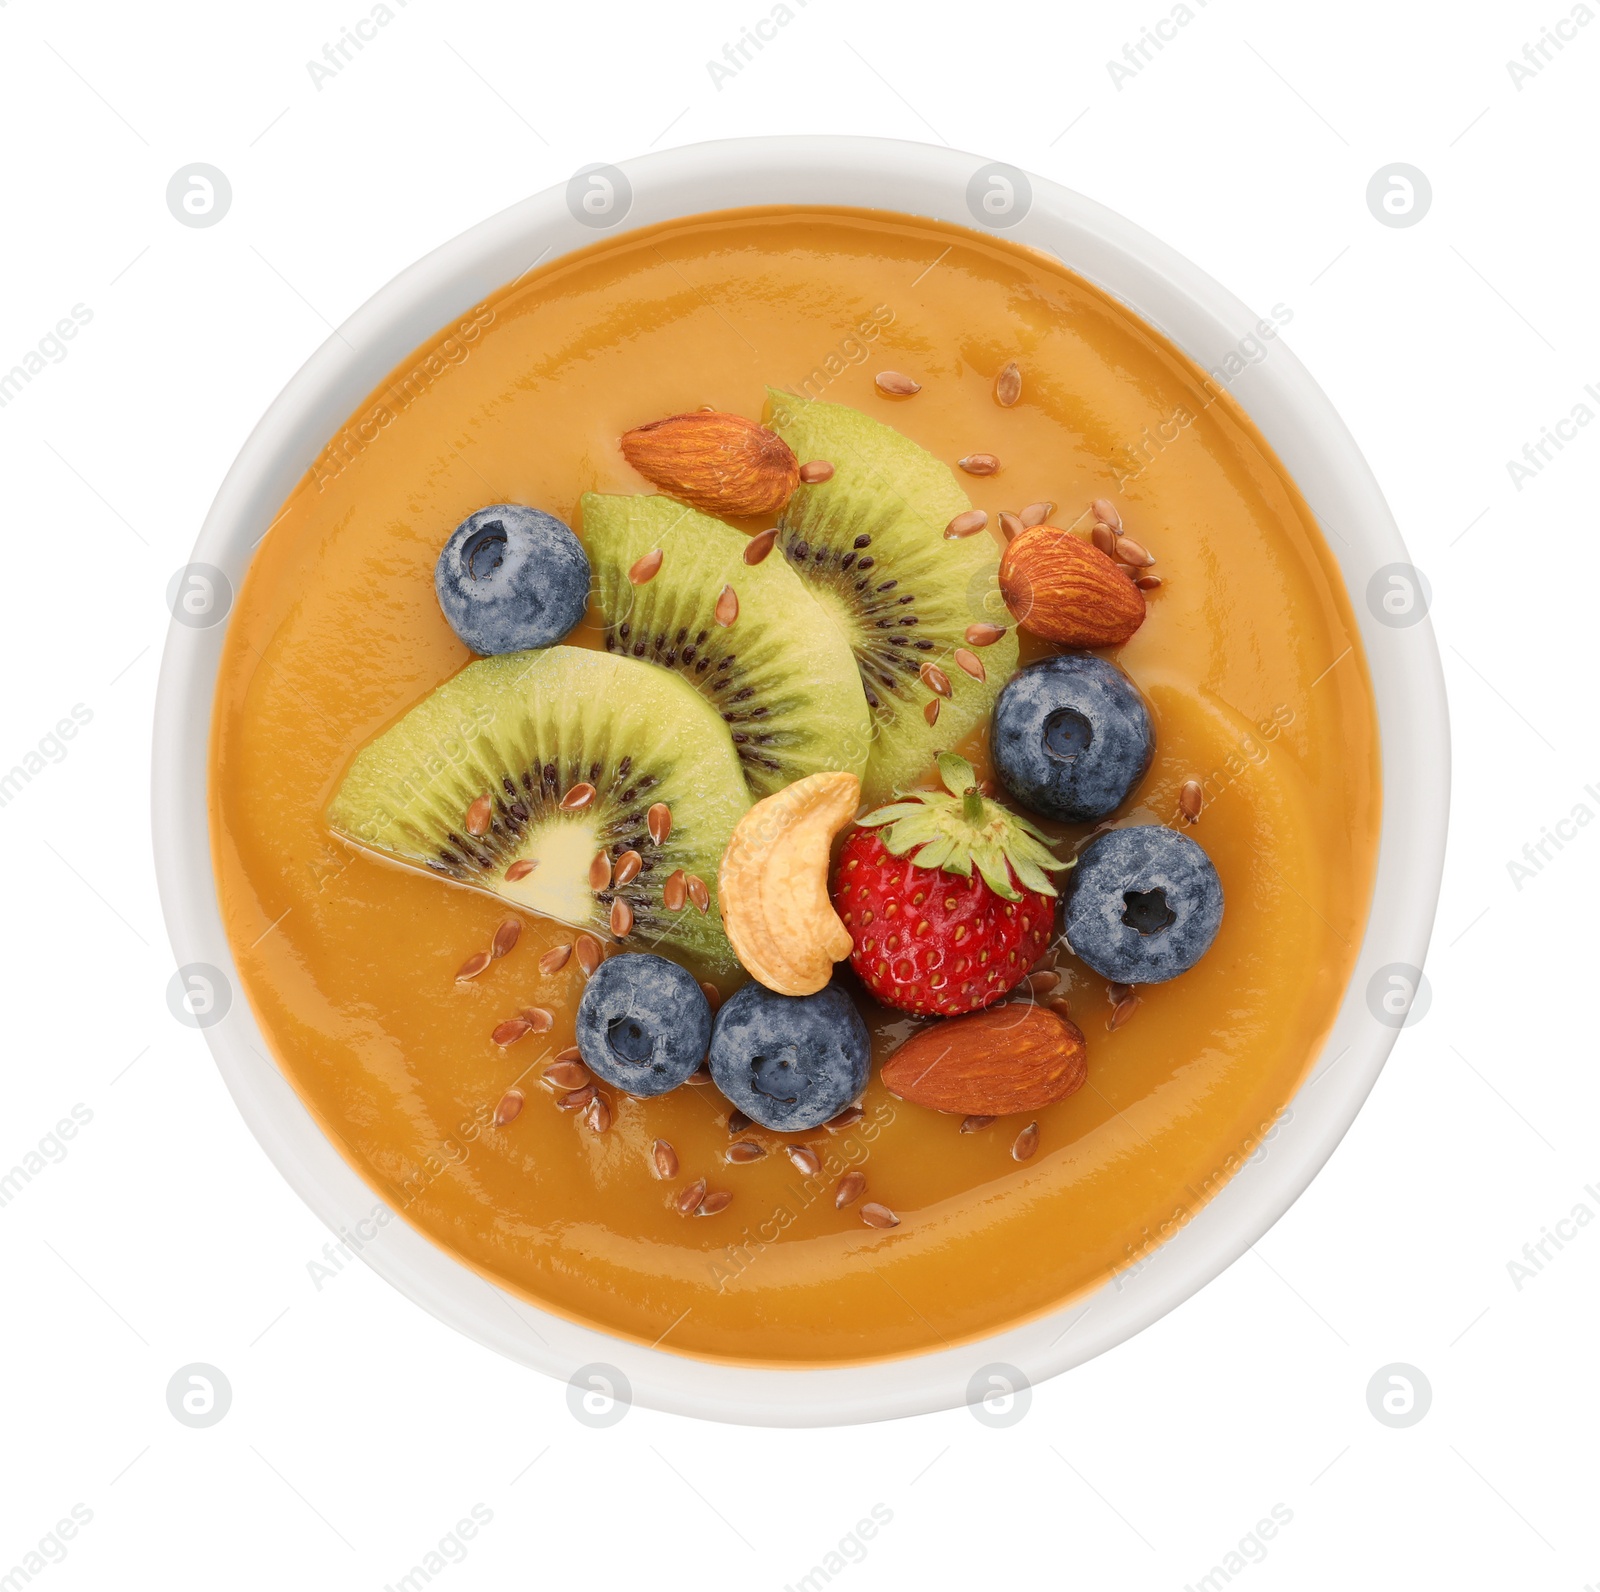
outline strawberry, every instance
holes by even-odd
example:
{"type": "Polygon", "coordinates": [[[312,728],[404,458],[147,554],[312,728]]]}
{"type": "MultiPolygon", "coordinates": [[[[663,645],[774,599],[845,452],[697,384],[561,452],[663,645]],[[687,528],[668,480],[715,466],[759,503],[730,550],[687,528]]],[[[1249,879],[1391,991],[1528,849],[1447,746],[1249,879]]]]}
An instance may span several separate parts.
{"type": "Polygon", "coordinates": [[[922,1015],[955,1016],[991,1005],[1018,984],[1052,940],[1056,891],[1047,874],[1067,868],[1047,848],[1047,837],[1033,825],[979,793],[971,766],[959,756],[943,753],[937,763],[946,791],[916,791],[863,817],[842,850],[832,892],[834,906],[852,938],[851,964],[873,997],[887,1006],[922,1015]]]}

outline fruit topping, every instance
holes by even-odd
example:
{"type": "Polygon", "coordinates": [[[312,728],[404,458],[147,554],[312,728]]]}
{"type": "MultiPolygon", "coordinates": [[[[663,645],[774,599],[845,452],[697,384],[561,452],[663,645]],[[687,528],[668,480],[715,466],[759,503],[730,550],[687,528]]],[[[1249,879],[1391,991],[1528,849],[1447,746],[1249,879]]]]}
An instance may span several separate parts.
{"type": "Polygon", "coordinates": [[[606,625],[606,650],[668,668],[693,684],[726,722],[752,793],[762,797],[823,768],[863,772],[870,744],[870,723],[854,659],[845,636],[784,558],[747,561],[754,542],[723,523],[661,496],[630,497],[587,494],[582,502],[582,524],[595,569],[595,597],[606,625]],[[659,570],[647,585],[634,585],[627,574],[650,549],[663,552],[659,570]]]}
{"type": "Polygon", "coordinates": [[[1147,771],[1154,751],[1154,733],[1145,703],[1126,675],[1113,664],[1094,656],[1081,654],[1050,657],[1017,672],[1002,692],[993,717],[991,749],[997,774],[1008,792],[1027,809],[1064,822],[1096,822],[1109,816],[1124,802],[1147,771]]]}
{"type": "Polygon", "coordinates": [[[746,970],[769,989],[790,996],[811,995],[829,984],[835,963],[851,954],[852,938],[829,902],[827,878],[832,838],[854,817],[859,801],[859,779],[849,772],[814,773],[755,804],[736,825],[721,865],[719,880],[720,907],[730,942],[746,970]]]}
{"type": "Polygon", "coordinates": [[[900,1046],[881,1071],[882,1082],[891,1093],[911,1103],[944,1112],[990,1118],[1039,1109],[1068,1097],[1082,1087],[1087,1075],[1085,1036],[1071,1020],[1053,1011],[1033,1004],[1007,1003],[982,1012],[925,1027],[900,1046]]]}
{"type": "Polygon", "coordinates": [[[576,1038],[585,1064],[598,1078],[636,1096],[660,1095],[683,1083],[702,1063],[711,1037],[711,1010],[701,989],[689,971],[658,955],[641,953],[615,956],[602,963],[586,985],[576,1016],[576,1038]]]}
{"type": "Polygon", "coordinates": [[[631,430],[620,439],[621,449],[630,464],[663,492],[709,514],[742,517],[778,512],[799,483],[799,464],[789,446],[771,431],[739,415],[714,411],[701,411],[666,418],[631,430]]]}
{"type": "Polygon", "coordinates": [[[547,647],[560,640],[584,617],[590,584],[589,557],[565,523],[542,511],[515,504],[496,504],[476,511],[457,528],[442,549],[435,570],[435,589],[440,606],[453,631],[471,650],[486,656],[547,647]]]}
{"type": "Polygon", "coordinates": [[[740,988],[717,1012],[712,1031],[709,1060],[712,1077],[721,1092],[754,1122],[774,1131],[797,1132],[819,1127],[857,1099],[867,1081],[870,1058],[869,1031],[848,993],[835,984],[802,998],[777,994],[756,982],[740,988]]]}
{"type": "Polygon", "coordinates": [[[1095,837],[1080,853],[1066,896],[1064,932],[1072,951],[1094,971],[1111,980],[1133,986],[1169,980],[1191,968],[1212,945],[1222,920],[1224,901],[1220,879],[1206,854],[1194,840],[1161,826],[1139,826],[1108,831],[1095,837]]]}
{"type": "Polygon", "coordinates": [[[954,1015],[990,1005],[1019,983],[1050,943],[1057,891],[1047,875],[1071,866],[1053,856],[1041,831],[979,793],[970,764],[948,753],[937,762],[947,791],[919,791],[863,817],[842,851],[832,890],[834,902],[851,940],[851,964],[872,995],[883,1004],[919,1014],[954,1015]]]}
{"type": "Polygon", "coordinates": [[[1021,531],[1008,545],[997,576],[1007,607],[1024,630],[1059,645],[1076,648],[1120,646],[1142,625],[1147,610],[1144,595],[1112,557],[1067,532],[1045,524],[1021,531]]]}
{"type": "Polygon", "coordinates": [[[946,537],[946,529],[974,511],[950,468],[894,429],[850,408],[769,392],[771,422],[802,458],[828,458],[836,467],[830,480],[795,493],[780,517],[778,546],[853,651],[875,732],[863,781],[867,800],[881,800],[921,778],[938,749],[955,744],[986,720],[997,694],[1017,665],[1016,635],[998,630],[985,657],[986,677],[952,676],[952,697],[934,699],[920,672],[925,661],[943,665],[974,625],[996,627],[1008,620],[996,581],[1000,549],[988,533],[946,537]],[[940,711],[924,715],[935,699],[940,711]]]}
{"type": "Polygon", "coordinates": [[[726,727],[701,695],[668,671],[586,649],[560,647],[472,662],[369,744],[354,759],[328,811],[333,831],[356,843],[506,898],[518,906],[591,931],[577,940],[579,964],[600,960],[595,936],[610,938],[612,905],[626,901],[639,939],[703,962],[706,973],[731,972],[736,964],[717,914],[665,904],[662,886],[674,874],[712,877],[749,797],[726,727]],[[590,889],[590,870],[599,851],[619,860],[632,850],[642,859],[624,883],[617,869],[606,889],[590,889]],[[483,792],[492,792],[492,814],[484,835],[467,835],[463,815],[483,792]],[[670,810],[670,825],[650,819],[652,809],[670,810]]]}

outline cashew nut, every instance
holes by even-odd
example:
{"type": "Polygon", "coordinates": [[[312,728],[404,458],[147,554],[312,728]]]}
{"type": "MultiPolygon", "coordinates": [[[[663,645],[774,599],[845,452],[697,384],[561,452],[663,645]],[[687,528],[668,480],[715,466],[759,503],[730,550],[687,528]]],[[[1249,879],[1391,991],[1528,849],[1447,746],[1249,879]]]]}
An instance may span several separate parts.
{"type": "Polygon", "coordinates": [[[719,905],[728,937],[742,965],[756,980],[777,993],[797,996],[815,993],[829,984],[834,964],[850,955],[852,937],[833,909],[827,892],[831,839],[856,815],[861,785],[854,773],[828,772],[807,776],[755,804],[736,825],[719,870],[719,905]]]}

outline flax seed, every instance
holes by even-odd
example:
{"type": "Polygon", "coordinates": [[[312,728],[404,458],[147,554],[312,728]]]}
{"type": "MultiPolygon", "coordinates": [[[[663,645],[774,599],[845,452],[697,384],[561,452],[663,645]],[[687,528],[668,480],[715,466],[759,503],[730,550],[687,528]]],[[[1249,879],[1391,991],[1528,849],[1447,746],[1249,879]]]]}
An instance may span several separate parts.
{"type": "Polygon", "coordinates": [[[647,829],[653,843],[658,846],[663,845],[670,834],[672,823],[671,809],[667,804],[658,802],[650,807],[647,814],[647,829]]]}
{"type": "Polygon", "coordinates": [[[899,372],[890,370],[878,373],[875,377],[875,385],[881,393],[891,396],[909,396],[921,391],[921,385],[910,377],[899,372]]]}
{"type": "Polygon", "coordinates": [[[1015,514],[1008,511],[1001,511],[999,515],[999,524],[1007,542],[1011,541],[1026,528],[1020,518],[1015,514]]]}
{"type": "Polygon", "coordinates": [[[591,890],[597,892],[607,889],[612,884],[612,864],[609,855],[603,851],[599,851],[591,862],[588,873],[588,880],[591,890]]]}
{"type": "Polygon", "coordinates": [[[614,876],[614,885],[621,887],[631,883],[638,875],[642,866],[642,860],[638,851],[630,850],[623,853],[616,861],[614,876]]]}
{"type": "Polygon", "coordinates": [[[626,938],[633,928],[634,920],[634,913],[628,902],[619,898],[613,902],[609,916],[609,926],[613,936],[619,939],[626,938]]]}
{"type": "Polygon", "coordinates": [[[537,866],[537,861],[528,859],[522,859],[510,865],[505,874],[505,882],[517,882],[533,872],[537,866]]]}
{"type": "Polygon", "coordinates": [[[1110,557],[1116,556],[1117,535],[1114,529],[1108,525],[1096,522],[1091,531],[1091,541],[1098,550],[1110,557]]]}
{"type": "Polygon", "coordinates": [[[994,397],[996,402],[1003,407],[1013,407],[1020,398],[1022,390],[1022,375],[1015,361],[1006,364],[995,378],[994,389],[994,397]]]}
{"type": "Polygon", "coordinates": [[[926,704],[923,711],[926,722],[931,726],[935,725],[939,716],[941,702],[936,696],[926,704]]]}
{"type": "Polygon", "coordinates": [[[716,985],[708,981],[700,981],[699,986],[713,1014],[717,1011],[722,1002],[721,992],[716,985]]]}
{"type": "Polygon", "coordinates": [[[1145,574],[1138,577],[1133,583],[1142,591],[1151,591],[1159,588],[1163,584],[1162,577],[1145,574]]]}
{"type": "Polygon", "coordinates": [[[718,1190],[707,1193],[699,1203],[694,1214],[698,1217],[712,1216],[719,1213],[731,1203],[733,1197],[730,1192],[718,1190]]]}
{"type": "Polygon", "coordinates": [[[768,1152],[763,1145],[749,1140],[738,1140],[728,1146],[725,1152],[725,1159],[732,1164],[746,1164],[765,1158],[768,1152]]]}
{"type": "Polygon", "coordinates": [[[468,957],[458,970],[455,976],[456,982],[464,982],[475,978],[489,966],[493,958],[491,952],[479,951],[468,957]]]}
{"type": "Polygon", "coordinates": [[[674,1203],[679,1213],[686,1216],[693,1214],[705,1198],[706,1192],[706,1181],[702,1178],[690,1184],[680,1192],[674,1203]]]}
{"type": "Polygon", "coordinates": [[[820,1174],[821,1162],[815,1152],[805,1146],[791,1145],[786,1147],[786,1152],[792,1164],[806,1177],[812,1177],[820,1174]]]}
{"type": "Polygon", "coordinates": [[[1037,1149],[1039,1138],[1038,1124],[1034,1122],[1025,1127],[1017,1136],[1011,1147],[1011,1154],[1014,1160],[1021,1162],[1031,1157],[1037,1149]]]}
{"type": "Polygon", "coordinates": [[[958,460],[959,468],[970,475],[979,476],[991,476],[997,473],[1001,467],[1000,461],[997,456],[989,453],[973,453],[958,460]]]}
{"type": "Polygon", "coordinates": [[[569,789],[560,802],[560,809],[564,811],[576,811],[587,807],[593,802],[597,793],[593,784],[582,782],[569,789]]]}
{"type": "Polygon", "coordinates": [[[600,942],[590,934],[580,934],[575,943],[576,958],[585,977],[592,976],[604,958],[604,952],[600,942]]]}
{"type": "Polygon", "coordinates": [[[1202,785],[1197,781],[1190,779],[1185,782],[1179,791],[1178,804],[1182,815],[1188,822],[1193,823],[1200,817],[1203,806],[1204,795],[1202,785]]]}
{"type": "Polygon", "coordinates": [[[981,682],[986,681],[986,668],[980,659],[972,652],[964,648],[957,648],[953,655],[955,663],[971,677],[981,682]]]}
{"type": "Polygon", "coordinates": [[[866,1186],[865,1176],[861,1172],[853,1170],[842,1175],[836,1186],[834,1200],[836,1208],[844,1208],[859,1198],[866,1186]]]}
{"type": "Polygon", "coordinates": [[[676,1151],[669,1141],[657,1138],[652,1145],[652,1163],[654,1175],[661,1180],[671,1179],[677,1175],[679,1168],[679,1161],[676,1151]]]}
{"type": "Polygon", "coordinates": [[[509,917],[496,928],[491,947],[491,956],[496,960],[508,954],[518,943],[522,929],[521,920],[509,917]]]}
{"type": "Polygon", "coordinates": [[[1101,497],[1092,501],[1091,508],[1096,518],[1120,531],[1122,523],[1119,511],[1111,500],[1101,497]]]}
{"type": "Polygon", "coordinates": [[[662,549],[657,548],[640,557],[628,570],[628,579],[632,585],[643,585],[652,580],[661,568],[664,554],[662,549]]]}
{"type": "Polygon", "coordinates": [[[597,1096],[596,1084],[590,1083],[561,1096],[556,1102],[558,1109],[565,1111],[576,1111],[587,1107],[597,1096]]]}
{"type": "Polygon", "coordinates": [[[775,527],[755,534],[751,537],[744,548],[742,556],[745,564],[751,566],[758,565],[765,560],[772,550],[778,534],[775,527]]]}
{"type": "Polygon", "coordinates": [[[465,826],[470,835],[480,837],[488,832],[491,820],[492,804],[490,795],[484,794],[475,799],[466,811],[465,826]]]}
{"type": "Polygon", "coordinates": [[[739,604],[737,595],[731,584],[725,584],[715,604],[714,615],[717,624],[725,628],[731,627],[737,620],[739,612],[739,604]]]}
{"type": "Polygon", "coordinates": [[[539,966],[541,973],[548,976],[557,972],[564,968],[571,957],[573,946],[569,943],[550,948],[540,957],[539,966]]]}
{"type": "Polygon", "coordinates": [[[980,647],[992,645],[1006,635],[1006,627],[984,622],[970,624],[966,629],[964,638],[970,645],[980,647]]]}
{"type": "Polygon", "coordinates": [[[1125,998],[1118,1002],[1107,1022],[1107,1031],[1114,1031],[1124,1025],[1134,1014],[1140,1003],[1140,999],[1136,992],[1130,992],[1125,998]]]}
{"type": "Polygon", "coordinates": [[[522,1090],[513,1088],[505,1093],[496,1107],[494,1121],[497,1126],[506,1126],[521,1113],[525,1100],[522,1090]]]}
{"type": "Polygon", "coordinates": [[[708,1068],[703,1064],[685,1080],[688,1085],[702,1087],[713,1084],[713,1078],[708,1068]]]}
{"type": "Polygon", "coordinates": [[[944,537],[951,540],[967,538],[983,530],[988,522],[987,512],[980,509],[972,509],[954,516],[948,523],[944,531],[944,537]]]}
{"type": "Polygon", "coordinates": [[[820,484],[832,478],[835,472],[833,465],[826,460],[814,460],[799,467],[798,479],[805,484],[820,484]]]}
{"type": "Polygon", "coordinates": [[[681,912],[686,904],[687,894],[686,876],[683,870],[679,869],[673,872],[665,882],[662,892],[663,905],[666,910],[673,913],[681,912]]]}
{"type": "Polygon", "coordinates": [[[737,1135],[743,1132],[752,1125],[752,1120],[747,1114],[735,1108],[729,1115],[726,1123],[727,1131],[732,1135],[737,1135]]]}
{"type": "Polygon", "coordinates": [[[1140,543],[1119,533],[1116,537],[1114,556],[1122,562],[1142,569],[1155,563],[1155,557],[1140,543]]]}
{"type": "Polygon", "coordinates": [[[710,901],[709,890],[704,880],[695,874],[687,874],[685,878],[685,886],[689,899],[702,914],[708,912],[710,901]]]}
{"type": "Polygon", "coordinates": [[[1033,994],[1040,997],[1050,994],[1060,983],[1060,974],[1052,969],[1028,974],[1026,982],[1033,994]]]}
{"type": "Polygon", "coordinates": [[[597,1092],[584,1112],[583,1121],[593,1133],[602,1134],[610,1128],[612,1121],[612,1112],[606,1098],[597,1092]]]}
{"type": "Polygon", "coordinates": [[[492,1032],[491,1037],[494,1043],[502,1047],[510,1046],[526,1036],[531,1030],[531,1026],[523,1019],[517,1018],[504,1021],[497,1025],[492,1032]]]}
{"type": "Polygon", "coordinates": [[[966,1116],[960,1125],[959,1132],[966,1134],[976,1133],[986,1128],[992,1124],[995,1118],[989,1115],[975,1115],[966,1116]]]}
{"type": "Polygon", "coordinates": [[[560,1060],[547,1067],[542,1075],[542,1081],[552,1087],[567,1091],[580,1089],[591,1081],[589,1070],[580,1060],[560,1060]]]}
{"type": "Polygon", "coordinates": [[[1047,521],[1054,511],[1055,505],[1046,499],[1025,506],[1018,515],[1024,527],[1031,528],[1047,521]]]}
{"type": "Polygon", "coordinates": [[[874,1228],[887,1229],[898,1226],[900,1220],[894,1212],[880,1203],[868,1202],[861,1207],[860,1215],[864,1223],[874,1228]]]}
{"type": "Polygon", "coordinates": [[[938,666],[930,662],[924,662],[919,671],[919,676],[926,687],[938,696],[948,699],[952,694],[952,688],[949,679],[938,666]]]}
{"type": "Polygon", "coordinates": [[[834,1133],[845,1131],[863,1119],[865,1113],[860,1105],[851,1105],[823,1124],[827,1130],[834,1133]]]}

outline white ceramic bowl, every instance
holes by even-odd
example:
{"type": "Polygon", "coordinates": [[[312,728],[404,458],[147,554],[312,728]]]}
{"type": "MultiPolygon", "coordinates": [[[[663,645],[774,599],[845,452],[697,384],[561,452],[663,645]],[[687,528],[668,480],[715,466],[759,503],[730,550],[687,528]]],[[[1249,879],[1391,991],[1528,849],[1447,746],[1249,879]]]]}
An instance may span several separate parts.
{"type": "MultiPolygon", "coordinates": [[[[241,993],[219,913],[208,843],[206,742],[228,599],[215,570],[237,591],[257,544],[295,484],[363,397],[420,342],[525,270],[616,231],[700,212],[771,203],[863,206],[992,227],[1000,235],[1053,252],[1211,369],[1249,342],[1258,317],[1182,257],[1111,212],[1057,185],[956,151],[903,142],[839,137],[788,137],[703,144],[648,156],[531,197],[443,245],[383,288],[315,353],[262,418],[223,483],[194,548],[201,579],[174,583],[175,616],[162,662],[153,751],[154,842],[162,900],[178,965],[221,974],[221,997],[199,1018],[224,1079],[257,1138],[290,1183],[336,1234],[370,1234],[377,1198],[324,1136],[277,1067],[241,993]]],[[[1269,1146],[1143,1263],[1086,1299],[971,1345],[871,1365],[800,1370],[740,1368],[643,1348],[540,1311],[492,1286],[398,1218],[380,1227],[361,1255],[404,1294],[481,1343],[563,1380],[598,1364],[602,1380],[646,1405],[725,1421],[824,1426],[955,1407],[1019,1377],[1035,1382],[1088,1360],[1150,1324],[1216,1276],[1267,1230],[1308,1184],[1350,1125],[1397,1037],[1395,1005],[1424,959],[1440,882],[1448,810],[1449,726],[1438,655],[1402,541],[1370,470],[1328,400],[1279,338],[1229,385],[1310,502],[1344,574],[1369,660],[1380,725],[1384,806],[1375,896],[1357,967],[1322,1057],[1269,1146]]]]}

